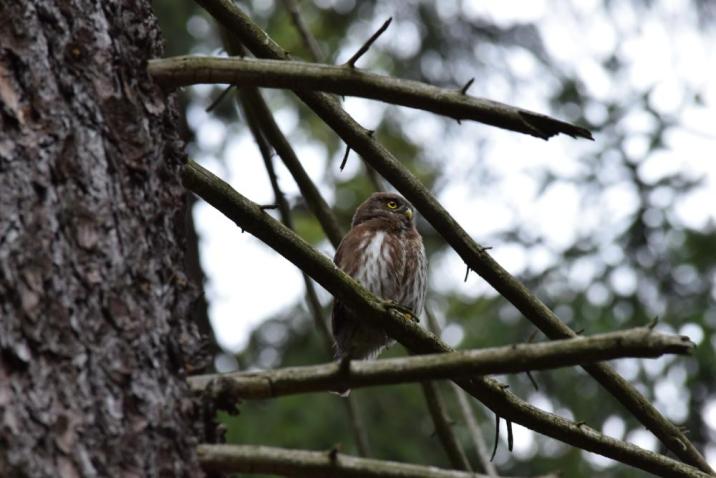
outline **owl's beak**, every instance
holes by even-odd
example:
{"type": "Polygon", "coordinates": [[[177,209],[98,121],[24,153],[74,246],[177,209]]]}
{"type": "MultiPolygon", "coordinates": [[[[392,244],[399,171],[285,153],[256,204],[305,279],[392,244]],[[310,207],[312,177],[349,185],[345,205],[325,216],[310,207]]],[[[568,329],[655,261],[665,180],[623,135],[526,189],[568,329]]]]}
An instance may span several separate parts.
{"type": "Polygon", "coordinates": [[[412,220],[413,214],[413,213],[412,209],[408,209],[410,208],[406,209],[405,209],[404,213],[406,217],[410,220],[412,220]]]}

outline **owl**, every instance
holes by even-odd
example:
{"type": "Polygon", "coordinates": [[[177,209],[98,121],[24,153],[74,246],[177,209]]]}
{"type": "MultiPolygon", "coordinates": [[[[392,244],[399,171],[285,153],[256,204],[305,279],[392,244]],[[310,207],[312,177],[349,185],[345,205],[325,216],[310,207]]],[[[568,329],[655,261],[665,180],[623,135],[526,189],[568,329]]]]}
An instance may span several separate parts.
{"type": "MultiPolygon", "coordinates": [[[[358,207],[353,217],[351,229],[340,243],[334,258],[336,265],[375,295],[410,310],[416,318],[421,314],[424,304],[427,281],[427,261],[421,236],[415,226],[414,207],[399,194],[380,192],[373,194],[358,207]]],[[[339,301],[334,301],[332,313],[332,328],[337,359],[371,359],[377,357],[384,348],[393,342],[383,329],[370,325],[366,319],[350,310],[339,301]]]]}

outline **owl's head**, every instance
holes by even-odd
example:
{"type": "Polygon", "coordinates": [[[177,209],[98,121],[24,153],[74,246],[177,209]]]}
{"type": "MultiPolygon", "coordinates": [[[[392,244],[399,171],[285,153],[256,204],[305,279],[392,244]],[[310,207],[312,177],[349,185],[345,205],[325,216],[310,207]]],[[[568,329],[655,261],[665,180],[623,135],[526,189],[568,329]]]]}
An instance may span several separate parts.
{"type": "Polygon", "coordinates": [[[415,211],[412,205],[404,198],[399,194],[388,192],[377,192],[368,197],[357,209],[353,217],[352,227],[372,219],[382,218],[390,220],[392,222],[396,221],[403,226],[410,227],[414,224],[414,216],[415,211]]]}

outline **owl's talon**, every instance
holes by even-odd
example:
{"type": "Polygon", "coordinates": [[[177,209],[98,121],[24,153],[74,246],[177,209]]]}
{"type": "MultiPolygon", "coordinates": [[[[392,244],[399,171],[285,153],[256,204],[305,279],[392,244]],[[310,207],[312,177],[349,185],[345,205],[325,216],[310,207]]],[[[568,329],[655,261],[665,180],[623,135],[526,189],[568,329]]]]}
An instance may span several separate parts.
{"type": "Polygon", "coordinates": [[[419,318],[413,314],[411,310],[393,301],[388,301],[387,306],[389,308],[397,310],[405,321],[413,321],[417,323],[419,322],[419,318]]]}

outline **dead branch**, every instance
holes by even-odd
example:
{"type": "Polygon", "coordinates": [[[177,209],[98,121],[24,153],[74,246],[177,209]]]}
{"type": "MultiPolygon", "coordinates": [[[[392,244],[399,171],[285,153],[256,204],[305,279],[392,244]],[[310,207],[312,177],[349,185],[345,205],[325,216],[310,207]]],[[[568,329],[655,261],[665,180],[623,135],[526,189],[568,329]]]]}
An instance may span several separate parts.
{"type": "Polygon", "coordinates": [[[471,120],[545,139],[561,133],[574,137],[592,139],[591,133],[586,129],[534,112],[486,99],[470,96],[459,90],[438,87],[415,81],[375,74],[345,65],[337,66],[291,61],[281,61],[262,59],[183,56],[173,58],[150,60],[148,70],[155,80],[167,87],[177,87],[205,83],[222,83],[246,86],[323,91],[344,96],[358,96],[382,101],[389,103],[428,111],[459,120],[471,120]]]}
{"type": "Polygon", "coordinates": [[[413,356],[400,358],[366,361],[351,361],[348,368],[337,362],[308,366],[292,367],[260,372],[236,372],[225,374],[212,374],[189,377],[192,390],[203,391],[213,380],[218,379],[231,384],[222,384],[222,390],[231,389],[230,396],[240,399],[264,399],[300,393],[338,390],[439,379],[450,379],[480,375],[502,374],[573,366],[583,363],[630,357],[655,357],[669,353],[686,354],[692,349],[693,345],[686,337],[658,333],[644,327],[618,332],[531,344],[518,344],[500,347],[413,356]]]}
{"type": "MultiPolygon", "coordinates": [[[[209,445],[203,444],[198,446],[197,452],[200,463],[206,471],[213,471],[255,474],[273,474],[296,477],[325,478],[361,477],[368,478],[487,478],[486,475],[397,462],[360,458],[339,453],[335,450],[323,451],[305,451],[263,446],[243,445],[209,445]]],[[[558,478],[556,474],[549,474],[539,478],[558,478]]]]}

